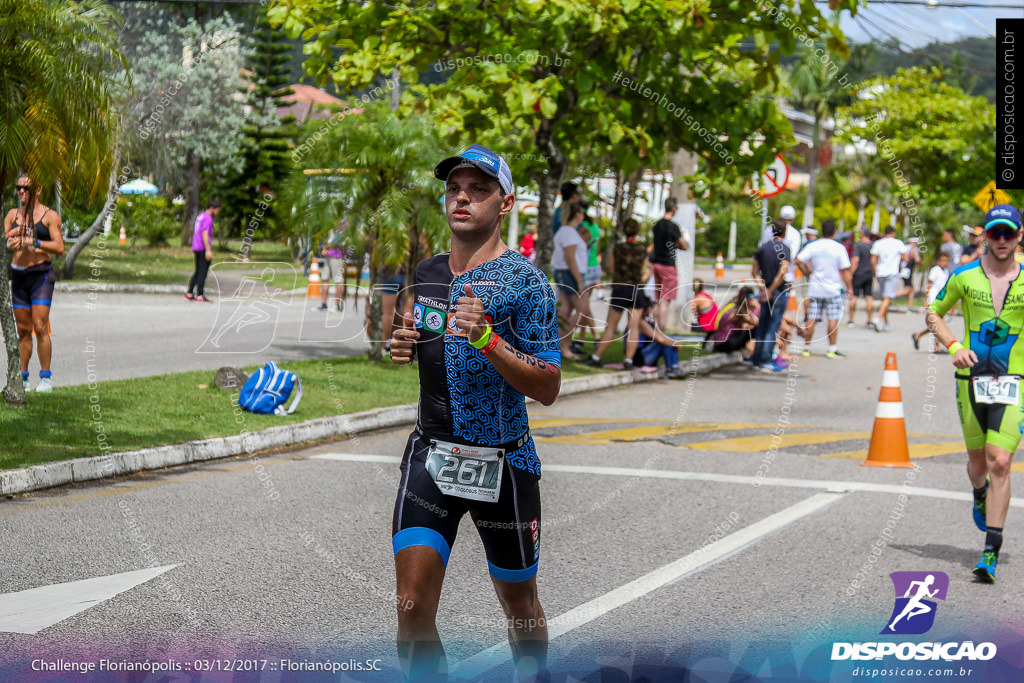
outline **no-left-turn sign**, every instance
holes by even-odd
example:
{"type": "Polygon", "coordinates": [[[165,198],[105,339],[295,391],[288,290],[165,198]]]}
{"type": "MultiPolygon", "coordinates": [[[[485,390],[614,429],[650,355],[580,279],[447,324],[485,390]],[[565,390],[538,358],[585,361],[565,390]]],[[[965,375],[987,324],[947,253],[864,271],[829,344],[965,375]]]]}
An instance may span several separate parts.
{"type": "Polygon", "coordinates": [[[760,173],[755,175],[753,180],[758,196],[765,198],[771,197],[780,194],[784,189],[789,179],[790,171],[789,167],[781,155],[776,154],[773,162],[767,169],[760,173]]]}

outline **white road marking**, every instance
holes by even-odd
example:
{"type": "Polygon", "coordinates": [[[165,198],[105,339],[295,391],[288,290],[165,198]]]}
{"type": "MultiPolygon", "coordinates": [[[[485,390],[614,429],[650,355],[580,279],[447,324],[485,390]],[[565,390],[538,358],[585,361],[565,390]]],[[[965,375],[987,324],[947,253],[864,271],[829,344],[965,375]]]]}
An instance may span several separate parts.
{"type": "Polygon", "coordinates": [[[169,565],[118,574],[46,586],[0,595],[0,632],[34,634],[44,629],[160,575],[179,565],[169,565]]]}
{"type": "MultiPolygon", "coordinates": [[[[960,501],[973,501],[973,494],[930,488],[908,487],[893,485],[851,481],[780,478],[763,478],[758,480],[754,477],[713,473],[631,468],[545,464],[542,471],[567,473],[697,481],[730,484],[752,485],[757,481],[759,486],[769,486],[814,489],[836,492],[862,492],[917,496],[960,501]]],[[[313,456],[317,458],[353,462],[399,463],[401,459],[393,456],[331,453],[313,456]]],[[[1024,499],[1012,497],[1010,505],[1016,507],[1024,507],[1024,499]]]]}
{"type": "MultiPolygon", "coordinates": [[[[723,538],[671,563],[653,571],[549,620],[549,638],[553,640],[618,608],[642,597],[666,585],[698,572],[730,555],[740,552],[788,525],[816,512],[839,499],[843,494],[819,493],[723,538]]],[[[508,642],[503,642],[482,651],[454,665],[450,672],[459,678],[474,679],[489,670],[510,660],[512,656],[508,642]]]]}

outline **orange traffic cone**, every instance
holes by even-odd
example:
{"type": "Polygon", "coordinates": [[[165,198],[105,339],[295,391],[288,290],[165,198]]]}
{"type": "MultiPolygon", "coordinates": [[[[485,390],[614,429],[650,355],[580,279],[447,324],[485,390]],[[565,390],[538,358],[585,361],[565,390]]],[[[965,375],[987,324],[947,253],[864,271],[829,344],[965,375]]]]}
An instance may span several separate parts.
{"type": "Polygon", "coordinates": [[[797,296],[797,288],[803,272],[798,268],[794,268],[794,278],[790,290],[790,296],[787,302],[787,312],[795,312],[799,311],[800,302],[797,296]]]}
{"type": "Polygon", "coordinates": [[[715,279],[725,279],[724,266],[724,259],[720,251],[717,255],[715,266],[715,279]]]}
{"type": "Polygon", "coordinates": [[[126,245],[127,240],[126,239],[126,233],[125,226],[122,224],[120,228],[119,237],[119,245],[126,245]]]}
{"type": "Polygon", "coordinates": [[[909,457],[909,451],[899,378],[895,353],[889,352],[886,357],[885,369],[867,458],[861,465],[885,467],[913,467],[909,457]]]}
{"type": "Polygon", "coordinates": [[[319,299],[321,295],[320,288],[321,282],[317,260],[314,258],[311,263],[310,268],[309,275],[306,298],[314,298],[319,299]]]}

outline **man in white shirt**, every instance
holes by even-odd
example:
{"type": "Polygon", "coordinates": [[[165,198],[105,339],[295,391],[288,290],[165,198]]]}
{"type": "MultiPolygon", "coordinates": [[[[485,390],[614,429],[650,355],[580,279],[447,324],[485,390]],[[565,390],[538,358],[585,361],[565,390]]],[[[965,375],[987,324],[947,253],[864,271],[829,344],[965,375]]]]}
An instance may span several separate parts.
{"type": "Polygon", "coordinates": [[[878,331],[889,331],[888,311],[891,301],[900,289],[900,282],[899,273],[903,263],[907,260],[907,247],[903,242],[895,238],[895,229],[892,225],[885,228],[884,237],[875,242],[871,249],[871,257],[882,300],[877,317],[868,325],[878,331]]]}
{"type": "Polygon", "coordinates": [[[851,263],[846,248],[833,239],[836,229],[834,221],[826,219],[821,226],[822,238],[814,240],[800,251],[794,262],[809,279],[808,319],[805,329],[805,345],[802,356],[811,356],[810,346],[817,320],[827,317],[828,341],[827,359],[839,359],[845,356],[838,351],[837,341],[838,330],[844,307],[843,293],[852,290],[851,263]]]}

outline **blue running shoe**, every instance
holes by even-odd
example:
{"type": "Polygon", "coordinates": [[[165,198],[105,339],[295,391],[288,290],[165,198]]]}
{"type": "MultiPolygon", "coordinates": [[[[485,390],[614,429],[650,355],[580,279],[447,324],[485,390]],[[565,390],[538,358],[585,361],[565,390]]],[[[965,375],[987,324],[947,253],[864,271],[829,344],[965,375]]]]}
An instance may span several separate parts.
{"type": "Polygon", "coordinates": [[[987,477],[985,488],[986,493],[985,494],[981,501],[976,500],[973,502],[972,511],[974,521],[978,529],[982,531],[987,531],[986,509],[987,493],[989,483],[989,479],[987,477]]]}
{"type": "Polygon", "coordinates": [[[993,552],[987,551],[983,553],[982,558],[973,570],[974,575],[981,581],[985,583],[994,583],[995,579],[995,571],[997,563],[997,555],[993,552]]]}

